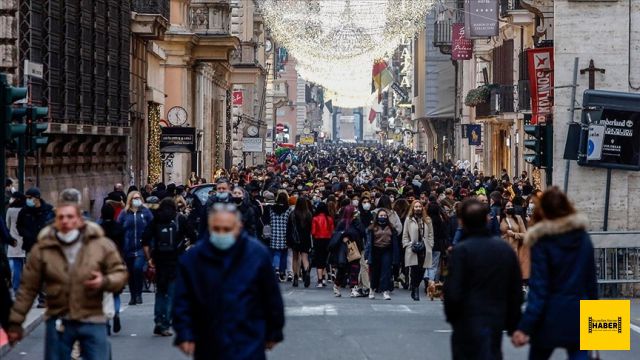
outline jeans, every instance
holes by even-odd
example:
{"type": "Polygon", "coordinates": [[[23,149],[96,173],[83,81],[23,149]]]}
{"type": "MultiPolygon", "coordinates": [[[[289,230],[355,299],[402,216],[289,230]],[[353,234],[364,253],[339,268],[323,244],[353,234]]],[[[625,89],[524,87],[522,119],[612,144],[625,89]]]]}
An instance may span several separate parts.
{"type": "Polygon", "coordinates": [[[370,268],[371,275],[370,276],[370,281],[371,289],[381,292],[393,290],[393,285],[391,281],[393,256],[393,250],[391,245],[385,248],[372,247],[371,251],[370,268]]]}
{"type": "Polygon", "coordinates": [[[129,279],[128,279],[131,298],[134,299],[142,296],[143,282],[143,270],[146,262],[144,256],[139,256],[135,257],[130,257],[126,258],[126,264],[129,274],[129,279]]]}
{"type": "Polygon", "coordinates": [[[21,257],[17,257],[13,258],[9,258],[9,265],[11,270],[12,276],[12,286],[15,295],[18,289],[20,284],[20,280],[22,276],[23,269],[25,262],[25,258],[21,257]]]}
{"type": "Polygon", "coordinates": [[[121,305],[120,293],[114,293],[113,295],[114,301],[114,305],[115,315],[118,315],[120,311],[121,305]]]}
{"type": "Polygon", "coordinates": [[[175,268],[169,270],[158,267],[156,275],[156,288],[154,314],[154,320],[156,327],[158,327],[162,330],[167,330],[171,327],[172,311],[175,284],[176,272],[175,268]]]}
{"type": "Polygon", "coordinates": [[[272,249],[272,260],[273,258],[272,264],[274,268],[275,269],[281,273],[279,274],[285,274],[287,269],[287,267],[288,249],[272,249]]]}
{"type": "Polygon", "coordinates": [[[499,360],[503,359],[501,347],[503,334],[501,328],[497,327],[492,327],[473,320],[473,318],[458,326],[454,326],[451,339],[452,355],[452,360],[467,360],[471,359],[478,360],[499,360]]]}
{"type": "MultiPolygon", "coordinates": [[[[545,348],[538,345],[532,344],[530,348],[529,356],[529,360],[546,360],[550,358],[555,348],[545,348]]],[[[568,360],[588,360],[588,351],[581,351],[578,344],[574,347],[566,349],[568,356],[568,360]]]]}
{"type": "Polygon", "coordinates": [[[439,267],[440,259],[440,251],[433,251],[432,254],[432,266],[428,268],[425,274],[425,280],[439,281],[440,279],[440,271],[439,267]]]}
{"type": "Polygon", "coordinates": [[[56,318],[52,318],[46,321],[45,348],[45,360],[67,360],[71,358],[71,354],[74,342],[78,341],[80,344],[82,360],[110,360],[110,346],[107,337],[106,327],[104,323],[86,323],[75,321],[62,320],[64,329],[60,333],[56,327],[56,318]]]}

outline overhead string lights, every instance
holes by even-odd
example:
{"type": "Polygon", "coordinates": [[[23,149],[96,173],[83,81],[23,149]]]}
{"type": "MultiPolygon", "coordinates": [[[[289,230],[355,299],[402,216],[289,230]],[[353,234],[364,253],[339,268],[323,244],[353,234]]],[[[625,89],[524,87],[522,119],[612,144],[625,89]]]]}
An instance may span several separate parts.
{"type": "Polygon", "coordinates": [[[354,107],[366,105],[371,93],[371,70],[374,60],[386,57],[407,37],[412,37],[425,26],[426,15],[433,6],[434,0],[258,0],[266,23],[275,39],[297,60],[297,70],[303,78],[323,86],[333,94],[334,103],[344,107],[354,107]]]}

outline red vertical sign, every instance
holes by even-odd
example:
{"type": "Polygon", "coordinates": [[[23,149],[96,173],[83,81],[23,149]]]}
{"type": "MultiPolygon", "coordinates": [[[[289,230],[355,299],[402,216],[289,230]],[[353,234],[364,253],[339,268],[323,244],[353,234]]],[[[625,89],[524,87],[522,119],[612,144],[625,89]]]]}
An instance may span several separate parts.
{"type": "Polygon", "coordinates": [[[531,125],[544,124],[553,111],[554,81],[554,67],[553,48],[547,48],[527,49],[529,78],[530,84],[532,107],[532,114],[531,125]]]}
{"type": "Polygon", "coordinates": [[[243,105],[243,91],[241,90],[234,90],[232,96],[232,104],[235,105],[243,105]]]}
{"type": "Polygon", "coordinates": [[[472,58],[473,50],[473,40],[467,39],[465,36],[465,28],[464,23],[456,23],[452,25],[452,49],[451,56],[452,60],[468,60],[472,58]]]}

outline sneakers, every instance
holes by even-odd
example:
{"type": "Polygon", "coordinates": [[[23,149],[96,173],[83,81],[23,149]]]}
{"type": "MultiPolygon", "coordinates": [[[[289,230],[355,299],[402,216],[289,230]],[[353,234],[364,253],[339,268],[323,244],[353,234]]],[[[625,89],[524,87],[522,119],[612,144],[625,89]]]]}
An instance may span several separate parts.
{"type": "Polygon", "coordinates": [[[384,300],[391,300],[391,297],[389,291],[385,291],[384,293],[383,291],[383,296],[384,300]]]}
{"type": "Polygon", "coordinates": [[[340,288],[338,286],[334,285],[333,288],[334,295],[335,297],[339,297],[343,296],[341,294],[340,288]]]}
{"type": "Polygon", "coordinates": [[[323,282],[318,282],[318,283],[316,287],[317,288],[323,288],[325,285],[324,286],[323,282]]]}
{"type": "Polygon", "coordinates": [[[350,297],[360,297],[360,295],[358,287],[356,286],[351,289],[351,292],[350,297]]]}
{"type": "Polygon", "coordinates": [[[159,326],[155,326],[153,333],[155,335],[164,337],[168,337],[173,335],[171,331],[167,329],[163,329],[159,326]]]}
{"type": "Polygon", "coordinates": [[[371,290],[369,293],[368,298],[372,300],[375,299],[375,291],[371,290]]]}

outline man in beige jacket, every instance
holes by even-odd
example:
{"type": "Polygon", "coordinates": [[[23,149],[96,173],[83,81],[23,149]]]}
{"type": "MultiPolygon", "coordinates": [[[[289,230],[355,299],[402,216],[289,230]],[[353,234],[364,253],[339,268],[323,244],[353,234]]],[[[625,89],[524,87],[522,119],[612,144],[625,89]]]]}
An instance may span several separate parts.
{"type": "Polygon", "coordinates": [[[10,342],[14,344],[23,337],[22,325],[42,283],[47,296],[45,351],[45,360],[69,359],[74,342],[79,340],[82,350],[82,358],[86,360],[105,360],[109,358],[109,348],[106,331],[106,318],[103,312],[103,291],[116,292],[123,288],[127,278],[126,268],[113,242],[106,238],[100,226],[92,222],[83,220],[79,206],[72,203],[62,203],[57,206],[54,225],[47,226],[39,234],[38,241],[31,251],[23,275],[15,303],[10,313],[8,334],[10,342]]]}

